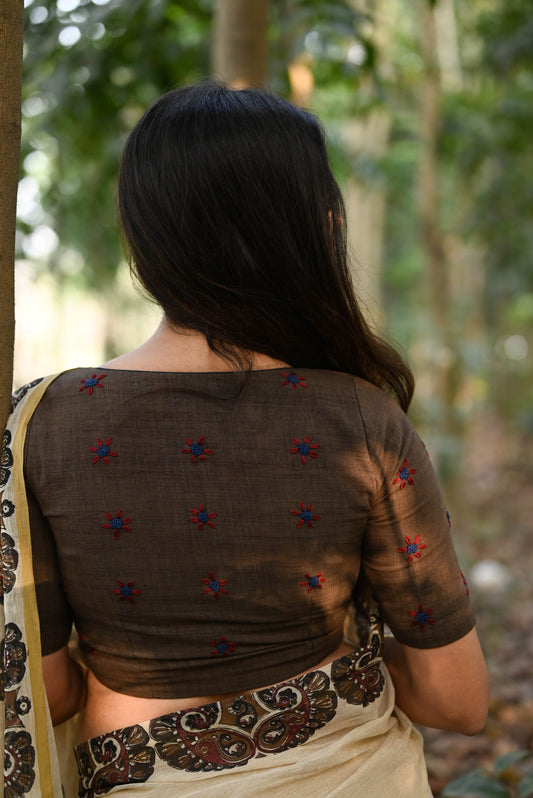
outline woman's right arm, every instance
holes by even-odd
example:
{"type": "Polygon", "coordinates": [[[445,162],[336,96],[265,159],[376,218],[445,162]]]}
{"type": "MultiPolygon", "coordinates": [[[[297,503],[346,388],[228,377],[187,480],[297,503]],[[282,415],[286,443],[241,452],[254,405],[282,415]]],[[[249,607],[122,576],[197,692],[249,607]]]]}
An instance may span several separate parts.
{"type": "Polygon", "coordinates": [[[370,513],[362,544],[362,570],[378,606],[380,615],[391,630],[395,639],[385,641],[385,660],[396,688],[398,706],[415,722],[431,727],[473,734],[484,726],[488,709],[488,680],[486,666],[475,628],[475,618],[466,581],[458,562],[451,533],[451,523],[428,452],[408,419],[394,403],[375,390],[358,388],[358,392],[367,435],[369,460],[368,473],[374,474],[375,484],[370,493],[370,513]]]}
{"type": "Polygon", "coordinates": [[[482,729],[486,721],[489,701],[489,690],[487,669],[476,631],[472,630],[455,642],[436,648],[421,649],[403,645],[390,638],[386,638],[384,659],[392,678],[396,692],[396,704],[413,722],[434,728],[456,731],[468,735],[476,734],[482,729]]]}

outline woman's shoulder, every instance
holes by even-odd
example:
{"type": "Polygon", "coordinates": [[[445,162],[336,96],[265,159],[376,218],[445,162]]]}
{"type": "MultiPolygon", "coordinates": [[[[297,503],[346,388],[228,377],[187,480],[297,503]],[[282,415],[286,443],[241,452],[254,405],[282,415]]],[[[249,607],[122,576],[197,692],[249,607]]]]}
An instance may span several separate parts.
{"type": "MultiPolygon", "coordinates": [[[[374,419],[382,421],[390,417],[397,418],[406,417],[393,395],[382,388],[354,374],[343,372],[323,370],[309,370],[308,375],[308,385],[313,385],[318,390],[337,399],[344,399],[348,402],[356,404],[364,420],[374,419]]],[[[304,369],[301,373],[306,373],[304,369]]]]}
{"type": "Polygon", "coordinates": [[[90,372],[93,372],[99,368],[92,367],[77,367],[50,374],[41,375],[24,383],[19,387],[14,389],[13,396],[16,398],[26,394],[39,384],[46,382],[50,385],[59,385],[64,386],[75,382],[80,379],[80,375],[90,372]]]}
{"type": "Polygon", "coordinates": [[[33,394],[38,394],[41,396],[48,393],[53,385],[61,392],[70,384],[75,381],[78,375],[83,369],[80,368],[54,374],[40,376],[29,381],[14,389],[11,398],[11,412],[13,412],[33,394]]]}
{"type": "Polygon", "coordinates": [[[395,396],[385,390],[358,377],[354,377],[354,389],[361,419],[364,426],[369,449],[373,449],[393,451],[403,448],[416,433],[408,416],[400,406],[395,396]]]}
{"type": "Polygon", "coordinates": [[[46,415],[50,413],[62,415],[68,412],[68,408],[78,394],[83,391],[92,393],[101,382],[102,374],[98,369],[79,367],[55,374],[39,377],[24,384],[13,392],[11,400],[11,413],[21,412],[25,406],[30,407],[32,416],[46,415]]]}

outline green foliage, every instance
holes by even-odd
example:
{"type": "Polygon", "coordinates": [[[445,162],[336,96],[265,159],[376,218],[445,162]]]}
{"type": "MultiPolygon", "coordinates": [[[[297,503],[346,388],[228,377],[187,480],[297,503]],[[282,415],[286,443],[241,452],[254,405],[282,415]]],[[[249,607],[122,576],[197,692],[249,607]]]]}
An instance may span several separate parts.
{"type": "Polygon", "coordinates": [[[506,0],[506,2],[498,3],[496,7],[485,10],[480,19],[479,29],[483,40],[483,52],[485,63],[495,75],[507,79],[511,78],[523,69],[531,70],[533,66],[533,0],[506,0]]]}
{"type": "MultiPolygon", "coordinates": [[[[484,393],[505,417],[514,417],[522,427],[533,430],[533,384],[531,380],[531,347],[526,352],[533,328],[533,306],[529,300],[533,286],[531,256],[533,249],[532,185],[533,153],[530,142],[533,125],[533,32],[531,0],[487,0],[480,4],[455,3],[458,43],[459,72],[453,84],[445,83],[441,95],[441,120],[438,138],[438,173],[439,225],[447,257],[452,296],[446,311],[448,332],[457,366],[464,374],[481,378],[486,386],[484,393]],[[512,346],[520,337],[524,352],[512,346]]],[[[403,10],[386,56],[385,104],[392,117],[390,145],[382,170],[387,179],[388,201],[385,242],[384,293],[390,324],[401,339],[413,347],[433,335],[433,322],[427,311],[425,263],[422,255],[419,216],[420,123],[422,82],[419,35],[406,2],[401,3],[403,10]]]]}
{"type": "Polygon", "coordinates": [[[524,776],[520,783],[517,795],[520,798],[530,798],[533,794],[533,774],[529,774],[524,776]]]}
{"type": "Polygon", "coordinates": [[[514,798],[530,798],[533,794],[533,774],[529,773],[525,775],[516,770],[515,766],[519,763],[532,757],[528,750],[513,750],[501,755],[496,758],[490,771],[484,768],[478,768],[460,777],[447,785],[441,794],[441,798],[514,798]]]}
{"type": "Polygon", "coordinates": [[[533,200],[533,190],[529,176],[533,169],[533,154],[530,143],[530,131],[533,127],[533,3],[529,0],[494,3],[478,16],[476,31],[465,30],[465,35],[476,35],[480,44],[477,65],[470,61],[471,83],[455,96],[447,98],[445,120],[441,141],[443,161],[453,170],[455,183],[461,198],[461,218],[456,226],[458,234],[482,251],[485,271],[484,290],[482,298],[486,326],[490,331],[495,351],[493,374],[493,396],[499,409],[506,415],[514,414],[521,425],[532,428],[533,420],[530,409],[533,397],[530,375],[531,355],[515,359],[502,352],[502,341],[518,334],[526,342],[533,329],[533,306],[527,300],[533,285],[530,253],[533,249],[533,218],[530,212],[533,200]],[[497,390],[497,385],[505,383],[506,391],[497,390]]]}
{"type": "MultiPolygon", "coordinates": [[[[31,0],[26,6],[23,155],[24,172],[31,173],[32,159],[26,156],[36,152],[44,154],[47,164],[45,172],[37,175],[45,218],[38,220],[54,227],[60,236],[61,245],[47,266],[70,277],[72,259],[67,257],[69,248],[82,254],[86,265],[79,277],[89,286],[103,286],[113,278],[120,256],[115,205],[115,187],[120,153],[125,135],[149,103],[165,90],[208,74],[211,2],[164,2],[160,0],[111,0],[105,4],[81,0],[77,2],[42,0],[38,5],[31,0]]],[[[31,220],[20,228],[27,233],[33,225],[31,220]]]]}
{"type": "MultiPolygon", "coordinates": [[[[128,0],[26,0],[23,156],[22,176],[34,179],[38,186],[38,204],[29,214],[21,213],[19,245],[41,224],[56,230],[61,242],[50,258],[42,260],[42,268],[53,270],[59,279],[77,280],[88,287],[104,288],[113,280],[121,255],[115,205],[116,177],[123,140],[144,109],[163,91],[210,75],[211,28],[214,0],[128,0]]],[[[350,2],[325,2],[321,0],[273,0],[271,32],[271,87],[288,94],[287,62],[302,52],[312,61],[318,92],[323,91],[324,105],[332,110],[353,109],[354,90],[362,74],[373,70],[373,43],[362,32],[369,18],[355,10],[350,2]]],[[[335,148],[338,164],[344,166],[340,147],[335,148]]]]}
{"type": "MultiPolygon", "coordinates": [[[[209,75],[213,0],[26,0],[25,64],[22,149],[24,188],[35,200],[20,212],[19,252],[27,251],[36,227],[53,228],[60,242],[49,258],[40,258],[41,268],[91,288],[106,290],[113,281],[121,256],[115,206],[116,174],[124,137],[147,105],[164,90],[209,75]]],[[[533,248],[532,186],[533,150],[529,144],[533,125],[533,0],[484,0],[478,3],[455,3],[460,81],[443,87],[441,124],[438,138],[440,225],[455,293],[447,313],[458,384],[461,372],[472,374],[505,415],[515,414],[524,428],[533,429],[533,383],[530,378],[531,353],[522,356],[515,342],[527,342],[533,329],[533,287],[531,259],[533,248]]],[[[313,74],[312,108],[327,122],[333,163],[341,181],[355,175],[361,184],[385,188],[388,197],[384,240],[383,296],[391,329],[406,347],[431,342],[434,325],[425,294],[426,277],[419,221],[420,117],[424,70],[420,47],[420,3],[404,0],[382,0],[379,16],[372,18],[373,5],[344,0],[271,0],[269,87],[289,95],[288,63],[302,62],[313,74]],[[344,143],[346,122],[368,116],[377,106],[389,115],[392,128],[386,155],[349,154],[344,143]]]]}
{"type": "Polygon", "coordinates": [[[331,3],[320,0],[272,0],[271,5],[272,12],[270,33],[271,71],[269,83],[274,90],[289,95],[287,65],[296,60],[307,64],[311,70],[314,78],[313,109],[330,121],[363,112],[377,99],[377,74],[375,70],[376,51],[372,35],[373,21],[369,14],[359,10],[351,0],[337,0],[331,3]],[[371,92],[360,92],[370,78],[371,92]]]}

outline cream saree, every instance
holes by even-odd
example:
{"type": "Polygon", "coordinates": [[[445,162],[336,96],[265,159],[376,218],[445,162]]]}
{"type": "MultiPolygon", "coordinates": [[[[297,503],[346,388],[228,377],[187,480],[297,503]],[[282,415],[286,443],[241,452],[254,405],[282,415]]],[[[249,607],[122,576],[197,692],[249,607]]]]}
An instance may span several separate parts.
{"type": "Polygon", "coordinates": [[[3,437],[0,483],[3,605],[1,622],[4,671],[0,721],[4,732],[5,794],[8,798],[94,798],[98,796],[130,794],[160,798],[203,796],[211,790],[236,798],[252,795],[282,798],[305,795],[318,798],[382,798],[391,794],[398,798],[430,798],[421,738],[408,719],[394,706],[394,688],[381,658],[381,624],[374,614],[352,657],[341,657],[325,667],[283,683],[218,702],[156,718],[96,737],[76,747],[76,718],[54,730],[50,720],[42,676],[39,624],[32,571],[31,541],[23,473],[24,436],[31,415],[54,376],[21,389],[3,437]]]}
{"type": "Polygon", "coordinates": [[[2,587],[3,599],[0,622],[3,656],[1,724],[4,738],[4,794],[9,798],[23,797],[60,798],[62,791],[59,763],[46,698],[42,675],[39,622],[32,573],[31,542],[23,472],[24,437],[29,420],[43,393],[55,377],[50,377],[24,388],[15,397],[15,406],[3,436],[2,447],[0,485],[1,510],[2,587]]]}
{"type": "MultiPolygon", "coordinates": [[[[174,713],[101,735],[78,746],[76,750],[80,774],[80,798],[128,795],[153,798],[198,798],[215,793],[233,798],[263,797],[280,798],[307,796],[311,798],[430,798],[421,742],[408,719],[394,708],[394,691],[389,675],[376,664],[373,673],[375,698],[366,705],[349,703],[361,687],[353,676],[354,665],[369,653],[368,648],[353,657],[342,657],[325,667],[267,689],[253,692],[227,700],[174,713]]],[[[370,676],[373,666],[366,666],[366,675],[370,676]]]]}

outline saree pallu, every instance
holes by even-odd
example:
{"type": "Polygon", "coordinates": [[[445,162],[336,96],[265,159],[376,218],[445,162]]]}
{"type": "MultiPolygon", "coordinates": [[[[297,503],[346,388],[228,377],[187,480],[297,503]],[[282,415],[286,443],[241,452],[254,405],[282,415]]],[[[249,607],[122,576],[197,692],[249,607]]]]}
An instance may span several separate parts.
{"type": "Polygon", "coordinates": [[[32,571],[31,540],[23,472],[24,439],[28,421],[53,377],[25,386],[16,396],[2,444],[0,483],[3,603],[0,607],[0,628],[2,632],[2,709],[0,719],[4,740],[4,795],[8,798],[88,798],[129,793],[160,798],[203,796],[211,790],[232,798],[253,795],[277,798],[306,795],[312,798],[385,798],[430,798],[421,737],[404,714],[394,707],[394,688],[382,660],[382,638],[380,618],[371,614],[354,653],[294,679],[217,702],[173,713],[96,737],[73,748],[77,736],[76,717],[54,731],[50,719],[42,675],[39,624],[32,571]]]}
{"type": "Polygon", "coordinates": [[[2,443],[0,478],[2,572],[1,576],[2,598],[0,609],[0,621],[2,656],[0,724],[4,739],[4,795],[8,798],[59,798],[63,795],[58,756],[43,683],[39,623],[33,578],[30,529],[23,472],[24,440],[27,426],[33,412],[44,392],[55,377],[51,377],[26,386],[15,395],[7,427],[3,434],[2,443]]]}

